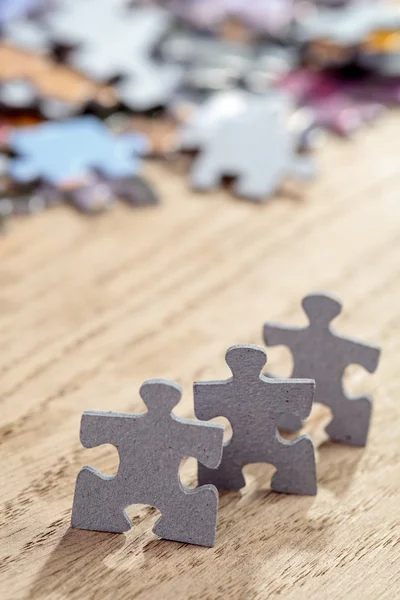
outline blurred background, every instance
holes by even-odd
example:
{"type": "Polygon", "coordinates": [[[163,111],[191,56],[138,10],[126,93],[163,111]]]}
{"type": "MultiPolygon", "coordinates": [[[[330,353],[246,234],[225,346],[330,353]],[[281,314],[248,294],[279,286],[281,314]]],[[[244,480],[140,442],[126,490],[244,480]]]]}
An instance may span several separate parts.
{"type": "Polygon", "coordinates": [[[107,211],[119,200],[134,208],[163,203],[163,186],[145,175],[142,166],[149,161],[158,161],[173,173],[180,173],[189,188],[206,193],[223,185],[234,196],[251,202],[264,203],[293,183],[297,193],[307,196],[309,181],[324,174],[317,167],[319,149],[330,135],[351,138],[361,129],[377,121],[384,112],[400,103],[400,12],[396,3],[385,0],[167,0],[157,2],[120,0],[0,0],[0,219],[4,231],[15,217],[34,215],[63,202],[86,214],[96,214],[107,211]]]}

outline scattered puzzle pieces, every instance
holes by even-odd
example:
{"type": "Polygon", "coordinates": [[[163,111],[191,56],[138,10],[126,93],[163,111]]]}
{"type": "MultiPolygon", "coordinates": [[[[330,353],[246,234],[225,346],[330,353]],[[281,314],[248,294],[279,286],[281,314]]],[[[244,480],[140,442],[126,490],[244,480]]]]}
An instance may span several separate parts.
{"type": "MultiPolygon", "coordinates": [[[[325,430],[333,440],[347,443],[358,446],[364,446],[367,440],[372,406],[372,399],[368,396],[351,398],[344,392],[342,381],[345,369],[352,364],[362,365],[368,372],[373,373],[378,365],[380,351],[377,346],[369,345],[355,339],[346,338],[336,333],[330,326],[331,321],[340,314],[342,305],[335,297],[325,294],[312,294],[303,299],[302,306],[309,320],[309,326],[302,328],[289,327],[267,322],[264,326],[264,339],[267,346],[285,345],[291,350],[294,362],[292,377],[314,377],[316,384],[315,401],[328,406],[332,412],[332,420],[325,430]]],[[[300,418],[291,415],[288,419],[284,417],[280,420],[280,425],[284,428],[297,431],[302,425],[300,418]]]]}
{"type": "Polygon", "coordinates": [[[226,361],[232,372],[232,377],[225,381],[198,382],[194,384],[194,399],[196,416],[202,420],[209,420],[219,416],[225,416],[230,422],[233,430],[232,439],[224,444],[224,450],[221,463],[218,469],[212,471],[204,466],[198,465],[199,484],[212,483],[220,489],[240,490],[246,484],[241,470],[246,464],[265,462],[273,465],[278,469],[271,481],[271,488],[277,492],[312,495],[317,493],[315,460],[313,445],[309,436],[302,436],[292,441],[282,439],[277,430],[278,417],[292,412],[302,419],[308,416],[311,410],[315,384],[313,380],[270,379],[260,374],[267,360],[265,351],[257,346],[247,345],[238,345],[230,348],[226,354],[226,361]]]}
{"type": "Polygon", "coordinates": [[[72,527],[93,530],[121,533],[130,529],[132,524],[124,510],[132,504],[148,504],[158,509],[162,515],[153,528],[154,533],[166,539],[207,546],[214,546],[218,503],[218,493],[214,486],[206,485],[196,489],[186,489],[179,480],[179,466],[184,458],[193,457],[209,468],[216,468],[221,461],[223,442],[223,426],[179,418],[171,411],[181,398],[181,387],[172,381],[154,379],[146,382],[141,386],[140,393],[148,409],[146,414],[125,414],[109,412],[88,411],[83,414],[81,426],[81,442],[87,449],[108,443],[115,446],[119,453],[120,463],[117,476],[105,476],[92,467],[86,466],[78,473],[72,515],[72,527]]]}

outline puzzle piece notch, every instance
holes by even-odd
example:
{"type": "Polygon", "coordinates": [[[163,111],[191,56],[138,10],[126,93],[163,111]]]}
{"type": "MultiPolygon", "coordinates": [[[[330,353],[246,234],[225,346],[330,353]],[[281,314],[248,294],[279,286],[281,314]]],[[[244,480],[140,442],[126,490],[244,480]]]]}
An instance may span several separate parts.
{"type": "Polygon", "coordinates": [[[120,461],[118,473],[114,476],[105,476],[92,467],[85,467],[78,473],[72,515],[72,527],[95,530],[121,533],[131,528],[132,524],[124,510],[132,504],[148,504],[158,509],[162,515],[153,528],[154,533],[163,538],[188,543],[210,546],[214,546],[218,503],[218,492],[212,484],[188,490],[179,481],[179,468],[182,460],[191,456],[210,468],[216,468],[221,461],[224,426],[179,418],[171,411],[181,398],[182,391],[179,385],[169,380],[155,379],[145,382],[139,390],[149,412],[141,414],[126,414],[96,411],[88,411],[83,414],[81,426],[81,441],[85,447],[90,448],[110,442],[118,450],[120,461]]]}
{"type": "Polygon", "coordinates": [[[312,495],[316,495],[316,471],[313,445],[309,436],[302,436],[292,441],[283,440],[277,432],[277,422],[281,415],[294,413],[301,418],[308,416],[311,410],[315,384],[314,380],[270,379],[261,374],[267,359],[265,351],[261,348],[251,345],[240,345],[229,348],[226,354],[226,361],[232,372],[232,377],[224,381],[195,382],[194,387],[195,415],[202,420],[208,420],[220,416],[226,417],[231,423],[233,432],[231,440],[224,444],[224,451],[220,467],[214,472],[199,464],[198,470],[199,484],[212,483],[220,489],[240,490],[245,484],[242,469],[246,464],[265,462],[274,465],[277,470],[271,481],[271,488],[277,492],[312,495]]]}
{"type": "Polygon", "coordinates": [[[91,175],[92,171],[99,171],[107,178],[112,179],[128,177],[137,173],[140,165],[139,157],[147,151],[149,146],[145,136],[133,133],[121,135],[113,135],[98,118],[90,116],[84,116],[64,121],[44,123],[36,127],[20,128],[10,136],[9,145],[19,156],[10,161],[10,176],[17,181],[25,182],[40,178],[49,183],[61,186],[76,181],[80,181],[91,175]]]}
{"type": "Polygon", "coordinates": [[[278,94],[265,97],[263,103],[253,106],[241,116],[222,120],[212,136],[205,140],[200,153],[193,163],[190,179],[193,188],[200,191],[210,190],[216,187],[223,176],[232,176],[236,178],[234,190],[237,195],[257,202],[264,201],[276,192],[287,175],[309,179],[314,173],[313,163],[306,157],[296,155],[296,137],[289,129],[286,122],[288,115],[288,103],[284,96],[278,94]]]}
{"type": "MultiPolygon", "coordinates": [[[[294,363],[292,377],[313,377],[316,382],[316,390],[315,401],[328,406],[332,412],[332,419],[326,429],[331,439],[363,447],[367,441],[372,405],[371,396],[350,397],[344,392],[342,381],[345,370],[350,364],[358,364],[371,373],[375,372],[379,362],[380,350],[377,346],[369,345],[359,340],[339,335],[331,326],[331,321],[340,314],[342,306],[339,300],[331,295],[321,293],[308,295],[301,302],[309,321],[308,326],[301,328],[285,326],[267,322],[264,326],[264,339],[267,346],[285,345],[291,350],[294,363]]],[[[290,430],[297,430],[302,426],[301,419],[295,419],[291,416],[288,420],[284,417],[280,421],[280,426],[290,430]]]]}

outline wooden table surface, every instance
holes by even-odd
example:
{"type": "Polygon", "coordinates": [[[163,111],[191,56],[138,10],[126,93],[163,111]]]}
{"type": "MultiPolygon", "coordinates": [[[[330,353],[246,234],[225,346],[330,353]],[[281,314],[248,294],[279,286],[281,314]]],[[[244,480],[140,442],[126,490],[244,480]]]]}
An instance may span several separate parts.
{"type": "MultiPolygon", "coordinates": [[[[111,214],[93,219],[81,217],[65,207],[14,224],[9,234],[0,240],[1,489],[0,594],[1,599],[183,599],[202,598],[369,599],[400,598],[400,380],[399,369],[400,229],[400,116],[389,115],[374,128],[362,131],[352,143],[332,140],[317,154],[321,175],[301,198],[292,191],[260,207],[233,199],[226,190],[202,196],[190,193],[181,174],[161,164],[150,164],[146,170],[163,195],[162,207],[133,211],[120,205],[111,214]],[[108,445],[89,451],[80,446],[79,425],[83,409],[142,411],[137,388],[150,377],[167,377],[181,382],[185,395],[177,411],[179,415],[193,416],[192,381],[229,377],[223,354],[234,343],[262,343],[261,330],[265,319],[300,325],[306,321],[299,305],[303,294],[322,289],[338,294],[346,307],[335,325],[342,333],[361,337],[384,347],[379,370],[372,376],[355,367],[347,372],[347,388],[354,393],[371,392],[376,403],[368,446],[363,450],[325,442],[321,430],[326,414],[317,407],[308,429],[318,445],[318,494],[316,498],[279,495],[268,490],[272,468],[261,465],[246,468],[247,487],[240,492],[221,495],[216,547],[211,549],[158,540],[150,531],[159,514],[152,508],[141,506],[128,509],[135,526],[126,536],[69,529],[75,478],[82,465],[91,464],[111,475],[119,468],[116,450],[108,445]]],[[[289,353],[279,348],[269,350],[271,368],[282,374],[290,373],[289,353]]],[[[196,465],[191,458],[181,468],[182,481],[194,486],[196,465]]]]}

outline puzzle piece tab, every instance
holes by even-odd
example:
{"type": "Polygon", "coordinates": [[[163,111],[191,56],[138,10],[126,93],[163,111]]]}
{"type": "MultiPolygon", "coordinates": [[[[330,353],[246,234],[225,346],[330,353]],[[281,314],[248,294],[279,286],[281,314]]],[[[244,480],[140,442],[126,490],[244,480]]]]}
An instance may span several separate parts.
{"type": "Polygon", "coordinates": [[[220,467],[213,471],[198,465],[199,484],[212,483],[220,489],[240,490],[246,484],[241,470],[246,464],[265,462],[273,465],[278,469],[271,481],[271,488],[278,492],[311,495],[315,495],[317,490],[314,449],[311,439],[305,435],[292,441],[284,440],[277,431],[277,423],[280,416],[293,412],[300,418],[305,418],[311,411],[315,384],[314,380],[271,379],[260,374],[267,360],[265,351],[257,346],[247,345],[238,345],[230,348],[226,354],[226,361],[232,372],[232,377],[225,381],[198,382],[194,384],[194,399],[196,416],[202,420],[208,420],[220,416],[226,417],[231,423],[233,432],[232,439],[224,444],[224,451],[220,467]]]}
{"type": "MultiPolygon", "coordinates": [[[[294,366],[292,377],[314,377],[316,384],[315,401],[328,406],[332,412],[332,420],[325,430],[333,440],[360,446],[366,445],[373,400],[368,396],[351,398],[344,392],[342,381],[345,369],[352,364],[362,365],[368,372],[373,373],[377,367],[381,350],[376,346],[366,344],[358,340],[340,336],[330,325],[331,321],[341,313],[342,304],[335,298],[327,294],[312,294],[303,299],[302,306],[309,320],[309,326],[302,328],[290,327],[267,322],[264,326],[264,339],[267,346],[285,345],[292,351],[294,366]]],[[[301,419],[290,416],[290,422],[280,419],[280,425],[285,428],[295,430],[301,427],[301,419]]]]}
{"type": "Polygon", "coordinates": [[[114,445],[119,452],[120,462],[117,476],[106,476],[90,466],[83,467],[77,478],[72,515],[72,527],[93,530],[121,533],[130,529],[132,524],[124,510],[132,504],[148,504],[158,509],[162,515],[153,528],[154,533],[166,539],[207,546],[214,546],[218,503],[218,493],[214,486],[208,485],[195,489],[186,489],[179,480],[179,466],[184,458],[193,457],[209,468],[216,468],[221,460],[223,440],[223,426],[179,418],[171,411],[181,398],[181,387],[172,381],[155,379],[146,382],[141,386],[140,393],[148,409],[146,414],[125,414],[109,412],[88,411],[83,414],[81,426],[81,442],[88,449],[106,443],[114,445]]]}
{"type": "Polygon", "coordinates": [[[133,133],[122,135],[113,135],[98,118],[85,116],[60,122],[48,122],[35,127],[21,128],[13,132],[9,139],[9,146],[19,155],[10,161],[10,176],[17,181],[26,182],[39,178],[59,186],[75,181],[81,181],[94,172],[99,171],[108,179],[128,177],[137,173],[140,165],[140,156],[148,150],[148,144],[144,136],[133,133]]]}

